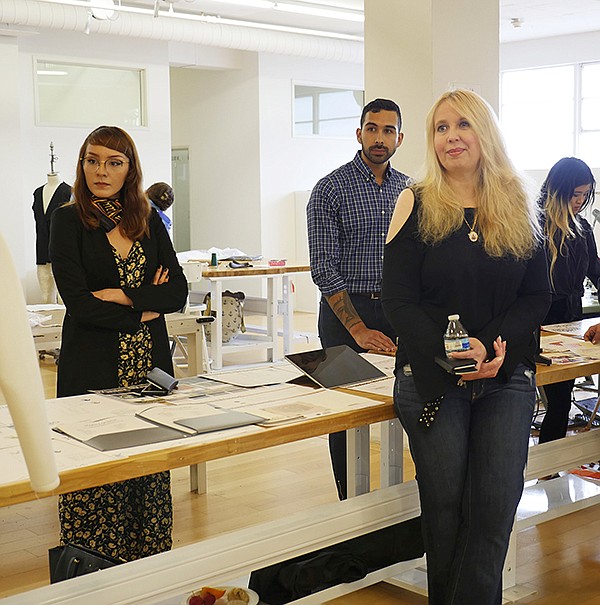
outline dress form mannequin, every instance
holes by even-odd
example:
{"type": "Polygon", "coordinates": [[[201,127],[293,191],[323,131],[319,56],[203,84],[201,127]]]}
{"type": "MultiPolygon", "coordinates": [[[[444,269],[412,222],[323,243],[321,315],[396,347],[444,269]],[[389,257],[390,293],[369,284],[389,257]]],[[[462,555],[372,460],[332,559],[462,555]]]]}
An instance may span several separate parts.
{"type": "Polygon", "coordinates": [[[39,492],[47,492],[56,488],[59,483],[57,470],[44,403],[44,392],[35,349],[26,311],[25,301],[21,285],[9,251],[1,235],[0,237],[0,264],[3,268],[3,294],[0,298],[0,333],[4,336],[0,341],[0,388],[6,399],[23,453],[30,477],[32,488],[39,492]]]}
{"type": "Polygon", "coordinates": [[[49,240],[49,224],[52,212],[58,207],[70,199],[70,186],[62,182],[59,172],[50,172],[47,176],[47,183],[34,191],[34,202],[33,209],[36,222],[36,232],[37,236],[36,251],[37,276],[42,296],[42,303],[53,304],[57,302],[57,292],[47,251],[49,240]]]}

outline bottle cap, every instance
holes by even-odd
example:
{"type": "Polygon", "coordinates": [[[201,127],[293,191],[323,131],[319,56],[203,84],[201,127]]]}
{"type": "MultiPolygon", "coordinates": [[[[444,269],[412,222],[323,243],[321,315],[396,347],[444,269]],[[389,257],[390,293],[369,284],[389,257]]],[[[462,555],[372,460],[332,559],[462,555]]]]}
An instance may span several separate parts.
{"type": "Polygon", "coordinates": [[[452,315],[448,315],[448,320],[451,321],[457,321],[460,319],[460,315],[458,314],[450,314],[452,315]]]}

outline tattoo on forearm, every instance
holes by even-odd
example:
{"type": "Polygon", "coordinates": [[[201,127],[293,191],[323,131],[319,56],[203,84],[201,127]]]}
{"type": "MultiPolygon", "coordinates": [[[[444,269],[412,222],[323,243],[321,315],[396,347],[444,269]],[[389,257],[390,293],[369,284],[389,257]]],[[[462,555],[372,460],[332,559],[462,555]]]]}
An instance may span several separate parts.
{"type": "Polygon", "coordinates": [[[344,292],[333,296],[328,299],[330,305],[335,314],[345,327],[349,330],[358,324],[362,322],[347,294],[344,292]]]}

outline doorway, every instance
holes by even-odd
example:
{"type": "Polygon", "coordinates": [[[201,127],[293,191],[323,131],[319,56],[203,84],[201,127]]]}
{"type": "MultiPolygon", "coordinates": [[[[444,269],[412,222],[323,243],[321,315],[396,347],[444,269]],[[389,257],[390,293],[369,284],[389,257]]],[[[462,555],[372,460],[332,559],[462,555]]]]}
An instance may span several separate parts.
{"type": "Polygon", "coordinates": [[[174,247],[177,252],[187,251],[191,249],[190,222],[190,194],[189,171],[189,148],[172,148],[172,185],[174,192],[175,202],[173,205],[173,237],[174,247]]]}

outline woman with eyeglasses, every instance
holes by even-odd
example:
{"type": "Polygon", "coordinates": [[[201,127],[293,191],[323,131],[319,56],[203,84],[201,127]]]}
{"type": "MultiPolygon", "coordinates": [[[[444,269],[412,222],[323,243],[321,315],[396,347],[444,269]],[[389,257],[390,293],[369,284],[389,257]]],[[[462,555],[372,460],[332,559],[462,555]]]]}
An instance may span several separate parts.
{"type": "MultiPolygon", "coordinates": [[[[66,307],[58,372],[57,396],[61,397],[83,394],[91,390],[140,384],[154,366],[172,374],[173,370],[164,314],[183,308],[187,295],[187,284],[170,239],[159,216],[150,206],[142,187],[142,173],[136,147],[130,136],[118,127],[100,126],[88,135],[80,150],[72,201],[55,212],[51,223],[50,256],[58,289],[66,307]]],[[[171,549],[172,509],[169,471],[62,495],[59,499],[60,543],[76,543],[124,560],[133,560],[171,549]]]]}
{"type": "MultiPolygon", "coordinates": [[[[539,201],[544,211],[544,228],[552,297],[552,304],[544,321],[545,325],[579,320],[583,317],[582,298],[584,291],[584,281],[587,276],[597,288],[600,280],[600,263],[592,227],[580,213],[594,204],[595,179],[588,165],[578,158],[566,157],[559,160],[550,170],[542,186],[539,201]]],[[[568,425],[574,379],[543,386],[546,397],[546,412],[540,429],[539,442],[543,443],[565,437],[568,425]]]]}

